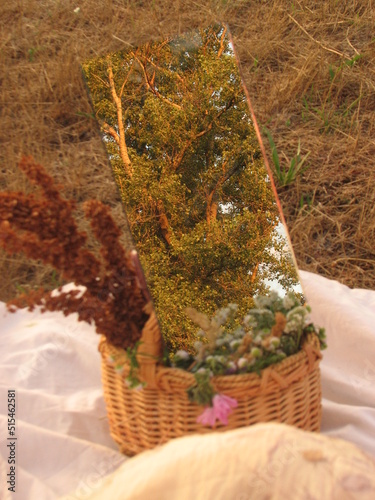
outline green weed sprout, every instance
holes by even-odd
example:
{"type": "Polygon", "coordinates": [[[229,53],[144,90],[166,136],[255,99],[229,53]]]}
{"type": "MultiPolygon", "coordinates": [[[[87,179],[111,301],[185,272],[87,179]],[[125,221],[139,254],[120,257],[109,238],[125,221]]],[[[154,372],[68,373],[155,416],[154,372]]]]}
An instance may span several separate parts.
{"type": "Polygon", "coordinates": [[[305,165],[306,160],[310,154],[309,151],[305,156],[301,157],[301,145],[299,139],[296,155],[290,160],[288,160],[289,164],[288,170],[284,165],[283,169],[280,164],[280,160],[275,143],[270,132],[267,128],[263,127],[264,132],[267,136],[272,152],[272,158],[274,166],[274,172],[277,180],[280,187],[284,187],[294,182],[297,176],[303,174],[309,167],[309,165],[305,165]]]}

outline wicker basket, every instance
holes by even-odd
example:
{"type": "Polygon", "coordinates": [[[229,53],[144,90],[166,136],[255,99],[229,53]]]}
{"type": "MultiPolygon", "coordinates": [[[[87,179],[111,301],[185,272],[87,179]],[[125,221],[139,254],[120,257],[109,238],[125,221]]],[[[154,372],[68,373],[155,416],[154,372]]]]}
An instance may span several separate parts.
{"type": "MultiPolygon", "coordinates": [[[[109,362],[109,356],[123,354],[124,350],[114,347],[102,338],[99,346],[102,356],[102,378],[111,434],[123,453],[130,456],[164,443],[171,439],[193,433],[204,433],[212,431],[212,429],[197,423],[196,418],[204,411],[202,407],[189,401],[186,390],[195,384],[195,379],[192,373],[158,364],[157,360],[161,350],[161,337],[155,316],[152,313],[142,333],[142,342],[138,351],[138,359],[140,366],[140,379],[146,382],[147,386],[140,391],[128,388],[123,381],[130,371],[127,366],[122,374],[116,373],[113,364],[109,362]]],[[[263,370],[260,377],[255,373],[236,375],[218,376],[213,378],[213,384],[217,392],[236,398],[238,402],[238,406],[229,417],[229,422],[226,426],[218,424],[214,430],[224,431],[261,422],[275,421],[293,425],[304,430],[319,431],[321,420],[321,391],[319,363],[321,358],[319,341],[315,334],[309,334],[299,353],[286,358],[281,362],[263,370]]]]}

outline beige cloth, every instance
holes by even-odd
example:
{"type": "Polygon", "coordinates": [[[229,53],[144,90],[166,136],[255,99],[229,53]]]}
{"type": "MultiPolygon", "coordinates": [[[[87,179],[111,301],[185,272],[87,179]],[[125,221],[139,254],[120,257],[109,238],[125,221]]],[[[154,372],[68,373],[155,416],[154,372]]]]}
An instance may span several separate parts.
{"type": "MultiPolygon", "coordinates": [[[[101,486],[86,500],[281,500],[327,499],[332,500],[373,500],[375,496],[375,462],[353,445],[341,440],[302,431],[283,424],[267,423],[222,433],[214,433],[201,436],[196,435],[171,441],[158,449],[143,453],[123,464],[115,473],[103,480],[101,486]]],[[[74,500],[76,496],[65,496],[63,500],[74,500]]]]}

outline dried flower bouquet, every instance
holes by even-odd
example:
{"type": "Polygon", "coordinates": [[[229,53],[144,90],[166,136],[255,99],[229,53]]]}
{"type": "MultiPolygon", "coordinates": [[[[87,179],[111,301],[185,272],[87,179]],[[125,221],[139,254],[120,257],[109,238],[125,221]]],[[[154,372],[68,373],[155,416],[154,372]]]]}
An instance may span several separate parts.
{"type": "Polygon", "coordinates": [[[4,192],[0,193],[0,246],[8,253],[24,252],[28,257],[41,260],[57,269],[64,279],[85,287],[85,291],[74,290],[57,294],[41,290],[20,296],[7,304],[10,309],[27,306],[32,310],[37,304],[44,310],[54,311],[59,310],[65,314],[78,313],[79,320],[95,323],[97,332],[104,335],[113,345],[123,347],[133,346],[140,338],[142,329],[149,316],[144,309],[148,300],[146,290],[142,286],[136,259],[136,254],[125,250],[119,242],[120,231],[113,220],[109,208],[97,200],[90,200],[84,204],[85,214],[89,220],[94,235],[101,246],[99,257],[85,247],[87,243],[87,234],[79,230],[73,215],[75,203],[62,197],[59,188],[41,165],[37,164],[31,157],[24,157],[18,165],[30,181],[41,190],[42,196],[17,192],[10,193],[4,192]]]}

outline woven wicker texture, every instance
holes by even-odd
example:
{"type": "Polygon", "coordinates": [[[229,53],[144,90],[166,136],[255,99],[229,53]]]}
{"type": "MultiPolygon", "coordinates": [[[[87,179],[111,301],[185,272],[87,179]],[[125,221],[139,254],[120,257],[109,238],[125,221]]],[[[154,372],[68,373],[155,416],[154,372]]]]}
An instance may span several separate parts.
{"type": "MultiPolygon", "coordinates": [[[[123,354],[122,350],[110,345],[103,337],[99,346],[102,356],[102,380],[111,434],[123,453],[130,456],[164,443],[171,439],[193,433],[205,433],[213,430],[198,423],[195,419],[204,411],[202,407],[189,401],[186,390],[196,383],[193,374],[179,369],[166,367],[155,363],[150,384],[141,390],[130,390],[123,381],[129,372],[128,366],[121,375],[116,373],[113,364],[109,362],[109,356],[117,356],[123,354]]],[[[256,373],[213,377],[213,384],[217,392],[236,398],[238,402],[238,406],[229,417],[228,426],[218,424],[214,430],[224,431],[261,422],[275,421],[293,425],[304,430],[319,431],[321,420],[321,389],[319,364],[321,357],[319,341],[315,335],[309,334],[300,352],[262,371],[260,377],[256,373]]]]}

